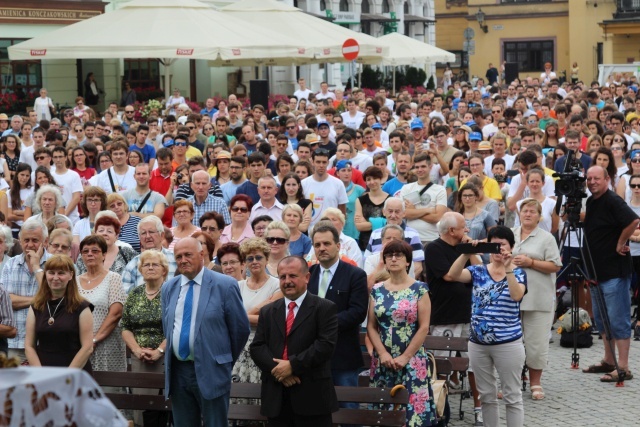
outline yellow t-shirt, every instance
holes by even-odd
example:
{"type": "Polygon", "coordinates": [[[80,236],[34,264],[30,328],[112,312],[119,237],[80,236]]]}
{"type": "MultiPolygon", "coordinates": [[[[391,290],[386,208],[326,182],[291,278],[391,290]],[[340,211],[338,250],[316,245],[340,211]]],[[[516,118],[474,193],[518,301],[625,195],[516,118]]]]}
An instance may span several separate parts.
{"type": "MultiPolygon", "coordinates": [[[[495,179],[485,176],[483,183],[483,191],[486,196],[493,199],[497,201],[501,201],[502,197],[499,185],[495,179]]],[[[459,188],[466,184],[467,180],[466,179],[461,183],[459,188]]]]}

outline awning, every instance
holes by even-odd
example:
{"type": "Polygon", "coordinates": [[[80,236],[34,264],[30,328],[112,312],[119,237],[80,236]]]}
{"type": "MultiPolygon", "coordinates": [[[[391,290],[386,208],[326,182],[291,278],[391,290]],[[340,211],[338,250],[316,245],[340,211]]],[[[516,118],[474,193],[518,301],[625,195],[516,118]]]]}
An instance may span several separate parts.
{"type": "Polygon", "coordinates": [[[404,22],[407,23],[414,23],[419,22],[427,24],[435,24],[436,21],[431,19],[415,15],[405,14],[404,17],[404,22]]]}
{"type": "Polygon", "coordinates": [[[373,14],[361,13],[361,22],[399,22],[399,19],[396,19],[377,14],[373,14]]]}
{"type": "Polygon", "coordinates": [[[326,21],[332,22],[336,19],[335,18],[326,16],[325,14],[317,14],[312,12],[304,11],[303,10],[304,13],[312,16],[326,21]]]}

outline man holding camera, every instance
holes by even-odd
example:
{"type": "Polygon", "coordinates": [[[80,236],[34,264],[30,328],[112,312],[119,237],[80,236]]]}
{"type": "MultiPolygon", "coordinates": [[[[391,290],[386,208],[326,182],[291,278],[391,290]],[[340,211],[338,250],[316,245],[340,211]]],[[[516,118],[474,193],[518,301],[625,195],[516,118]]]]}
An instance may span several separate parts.
{"type": "Polygon", "coordinates": [[[592,306],[597,329],[601,332],[604,346],[604,356],[600,363],[588,367],[582,372],[591,373],[604,373],[600,380],[604,382],[619,382],[619,372],[625,372],[624,379],[633,379],[628,364],[631,332],[630,311],[630,296],[629,292],[632,273],[628,240],[637,228],[640,220],[626,202],[609,189],[610,179],[606,170],[600,166],[592,166],[587,172],[587,185],[592,195],[587,199],[586,212],[584,223],[584,231],[590,248],[598,248],[597,256],[592,257],[593,267],[597,284],[592,293],[592,306]],[[611,342],[607,341],[600,307],[597,305],[597,291],[603,299],[610,323],[611,342]],[[618,371],[615,370],[616,347],[618,352],[618,371]]]}

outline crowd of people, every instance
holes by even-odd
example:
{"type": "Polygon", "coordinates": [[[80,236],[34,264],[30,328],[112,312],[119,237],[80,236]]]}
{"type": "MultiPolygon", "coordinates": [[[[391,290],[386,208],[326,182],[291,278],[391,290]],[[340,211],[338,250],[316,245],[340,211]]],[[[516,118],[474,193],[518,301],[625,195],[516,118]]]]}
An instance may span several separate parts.
{"type": "MultiPolygon", "coordinates": [[[[356,386],[364,369],[359,334],[366,329],[371,385],[384,387],[402,383],[410,391],[407,426],[435,425],[437,420],[424,341],[427,334],[468,337],[475,425],[498,426],[498,397],[506,402],[508,426],[524,425],[523,395],[519,384],[523,365],[529,368],[531,399],[545,399],[541,375],[549,364],[548,351],[557,291],[567,280],[556,275],[580,246],[574,235],[558,250],[567,217],[555,211],[554,173],[576,168],[585,177],[590,197],[582,206],[587,240],[597,254],[594,270],[603,287],[617,352],[605,345],[604,359],[583,371],[603,374],[601,381],[616,382],[621,371],[632,380],[628,364],[632,273],[640,273],[640,99],[635,78],[606,86],[561,83],[556,79],[529,78],[504,84],[453,82],[418,96],[403,90],[392,100],[384,87],[368,97],[363,90],[331,91],[326,83],[314,94],[302,78],[293,97],[274,106],[245,105],[234,94],[222,100],[207,99],[201,111],[192,111],[177,90],[163,109],[136,121],[134,102],[112,103],[100,114],[77,97],[75,107],[38,121],[38,115],[0,116],[0,349],[32,366],[70,366],[92,371],[126,371],[128,347],[133,372],[166,372],[166,394],[172,397],[175,425],[188,425],[202,415],[206,425],[226,418],[230,382],[263,383],[263,413],[277,425],[290,422],[326,425],[337,406],[331,385],[356,386]],[[459,243],[499,243],[499,253],[461,254],[459,243]]],[[[35,109],[50,113],[46,89],[41,90],[35,109]]],[[[594,308],[597,330],[603,331],[600,313],[594,308]]],[[[449,387],[459,387],[458,375],[451,375],[449,387]]]]}

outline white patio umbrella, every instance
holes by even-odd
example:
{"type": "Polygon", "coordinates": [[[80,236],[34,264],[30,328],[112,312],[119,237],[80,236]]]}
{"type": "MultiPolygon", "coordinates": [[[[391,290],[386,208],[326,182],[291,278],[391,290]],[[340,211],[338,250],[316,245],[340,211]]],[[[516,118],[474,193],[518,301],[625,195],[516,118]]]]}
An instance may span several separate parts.
{"type": "MultiPolygon", "coordinates": [[[[14,60],[37,59],[52,59],[161,58],[165,66],[169,67],[177,59],[215,59],[224,60],[239,59],[266,60],[270,58],[287,58],[294,60],[313,57],[313,52],[309,50],[296,38],[285,35],[277,28],[257,28],[235,17],[218,11],[205,4],[195,0],[134,0],[119,9],[73,24],[9,47],[9,59],[14,60]]],[[[165,73],[165,97],[170,94],[168,69],[165,73]]]]}
{"type": "MultiPolygon", "coordinates": [[[[342,55],[342,45],[349,38],[355,39],[359,45],[359,57],[375,63],[380,61],[384,55],[388,53],[388,48],[376,38],[363,33],[359,33],[308,14],[297,8],[275,0],[241,0],[219,9],[227,16],[241,19],[247,27],[265,29],[275,28],[288,37],[295,40],[301,45],[313,53],[313,59],[299,57],[295,58],[284,58],[272,57],[265,61],[261,61],[260,65],[300,65],[309,63],[340,62],[346,62],[342,55]]],[[[211,65],[255,65],[256,61],[246,61],[241,58],[231,58],[233,59],[216,61],[211,65]]]]}
{"type": "Polygon", "coordinates": [[[395,94],[395,88],[396,66],[401,65],[409,65],[426,64],[438,62],[455,62],[455,55],[447,51],[396,32],[377,38],[382,42],[389,47],[389,53],[383,57],[381,62],[374,61],[370,62],[365,58],[358,58],[357,62],[368,64],[377,64],[393,66],[393,91],[395,94]]]}

